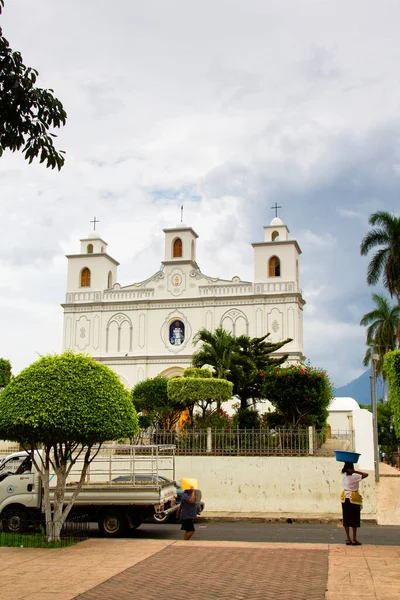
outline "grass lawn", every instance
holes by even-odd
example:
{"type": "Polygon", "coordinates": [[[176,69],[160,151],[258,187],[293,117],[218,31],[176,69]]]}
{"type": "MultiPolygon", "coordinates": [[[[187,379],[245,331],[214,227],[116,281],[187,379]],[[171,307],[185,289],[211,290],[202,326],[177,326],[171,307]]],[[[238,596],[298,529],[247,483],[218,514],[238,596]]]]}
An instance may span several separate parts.
{"type": "Polygon", "coordinates": [[[14,533],[0,532],[0,547],[43,548],[61,548],[70,546],[75,544],[82,540],[74,538],[63,538],[59,541],[49,542],[47,540],[47,536],[42,533],[22,533],[18,534],[14,533]]]}

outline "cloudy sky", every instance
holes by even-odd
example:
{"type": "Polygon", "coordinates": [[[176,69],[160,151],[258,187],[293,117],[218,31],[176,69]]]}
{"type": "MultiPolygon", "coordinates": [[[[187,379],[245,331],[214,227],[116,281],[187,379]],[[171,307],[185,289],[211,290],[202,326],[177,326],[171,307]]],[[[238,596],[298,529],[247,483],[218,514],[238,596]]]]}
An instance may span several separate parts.
{"type": "Polygon", "coordinates": [[[163,227],[173,226],[180,220],[179,205],[185,204],[185,222],[199,233],[198,264],[208,276],[252,278],[252,242],[263,240],[262,226],[271,220],[275,201],[282,205],[280,215],[301,247],[301,283],[305,299],[304,326],[305,353],[314,365],[326,368],[336,386],[361,375],[366,333],[359,326],[360,317],[372,308],[371,293],[365,282],[367,260],[359,256],[359,242],[368,230],[368,216],[377,209],[400,213],[400,117],[399,38],[400,6],[397,1],[343,0],[145,0],[39,0],[7,0],[2,20],[3,33],[13,48],[21,51],[26,64],[40,70],[40,86],[53,88],[69,115],[56,143],[66,151],[66,164],[60,174],[23,160],[22,156],[6,153],[0,160],[0,356],[11,359],[15,373],[44,353],[61,351],[62,313],[66,279],[66,253],[79,252],[79,238],[88,235],[94,214],[101,222],[98,229],[109,244],[109,253],[122,263],[118,275],[122,286],[145,278],[157,270],[163,255],[163,227]]]}

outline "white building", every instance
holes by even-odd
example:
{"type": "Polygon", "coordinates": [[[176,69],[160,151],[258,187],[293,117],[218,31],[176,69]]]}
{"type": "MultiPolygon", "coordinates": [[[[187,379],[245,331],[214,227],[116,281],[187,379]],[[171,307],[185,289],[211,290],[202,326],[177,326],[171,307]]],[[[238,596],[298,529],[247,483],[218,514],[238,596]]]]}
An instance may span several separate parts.
{"type": "MultiPolygon", "coordinates": [[[[368,470],[374,470],[373,422],[373,418],[372,413],[365,409],[361,409],[356,400],[349,397],[337,397],[332,400],[328,408],[329,414],[327,422],[332,431],[332,435],[340,441],[341,434],[350,434],[354,435],[354,451],[361,454],[358,464],[358,468],[368,470]]],[[[336,449],[342,449],[340,444],[336,444],[336,449]]]]}
{"type": "Polygon", "coordinates": [[[181,223],[175,228],[165,229],[165,255],[159,270],[144,281],[123,286],[118,281],[118,262],[107,253],[107,244],[95,231],[81,241],[80,253],[68,256],[67,292],[64,307],[64,324],[63,347],[87,353],[113,368],[129,388],[146,378],[162,374],[168,377],[178,375],[191,364],[191,357],[194,351],[193,337],[200,328],[214,329],[221,326],[235,335],[246,334],[252,337],[260,337],[269,332],[271,341],[276,342],[289,338],[293,340],[282,349],[282,353],[289,354],[289,362],[303,361],[303,342],[302,311],[304,303],[299,281],[299,258],[301,251],[296,241],[288,239],[289,229],[276,216],[264,230],[264,241],[252,244],[254,251],[254,282],[243,281],[237,276],[230,280],[209,277],[202,273],[196,261],[196,247],[198,236],[192,228],[181,223]]]}

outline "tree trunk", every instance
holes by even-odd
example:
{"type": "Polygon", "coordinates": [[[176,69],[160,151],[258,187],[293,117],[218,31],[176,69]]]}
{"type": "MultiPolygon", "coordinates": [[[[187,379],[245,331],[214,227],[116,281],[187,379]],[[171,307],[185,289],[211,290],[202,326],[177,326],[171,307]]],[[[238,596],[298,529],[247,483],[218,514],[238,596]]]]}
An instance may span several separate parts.
{"type": "Polygon", "coordinates": [[[240,397],[240,410],[247,410],[248,408],[248,398],[246,397],[240,397]]]}
{"type": "Polygon", "coordinates": [[[43,487],[45,515],[46,523],[46,534],[49,542],[59,541],[61,532],[64,524],[70,512],[76,498],[80,492],[90,463],[91,446],[87,448],[84,457],[84,461],[79,481],[73,494],[66,507],[64,509],[65,488],[68,475],[72,467],[76,460],[73,460],[66,454],[61,455],[58,450],[53,448],[45,448],[45,458],[40,471],[40,475],[43,487]],[[54,452],[55,456],[52,459],[51,463],[53,467],[57,481],[53,499],[53,510],[50,499],[50,452],[54,452]]]}

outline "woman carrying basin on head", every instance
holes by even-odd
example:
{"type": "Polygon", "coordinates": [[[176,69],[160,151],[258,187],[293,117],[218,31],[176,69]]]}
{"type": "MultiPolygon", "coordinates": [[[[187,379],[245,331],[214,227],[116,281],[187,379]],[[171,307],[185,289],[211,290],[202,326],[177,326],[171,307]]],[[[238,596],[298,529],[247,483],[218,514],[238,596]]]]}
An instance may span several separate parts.
{"type": "Polygon", "coordinates": [[[357,539],[357,530],[360,526],[360,515],[362,504],[362,498],[358,490],[360,481],[368,476],[368,473],[355,470],[352,462],[345,462],[342,471],[343,476],[342,479],[343,489],[341,496],[343,520],[343,524],[346,534],[346,545],[362,545],[357,539]],[[350,528],[352,528],[352,540],[350,536],[350,528]]]}

